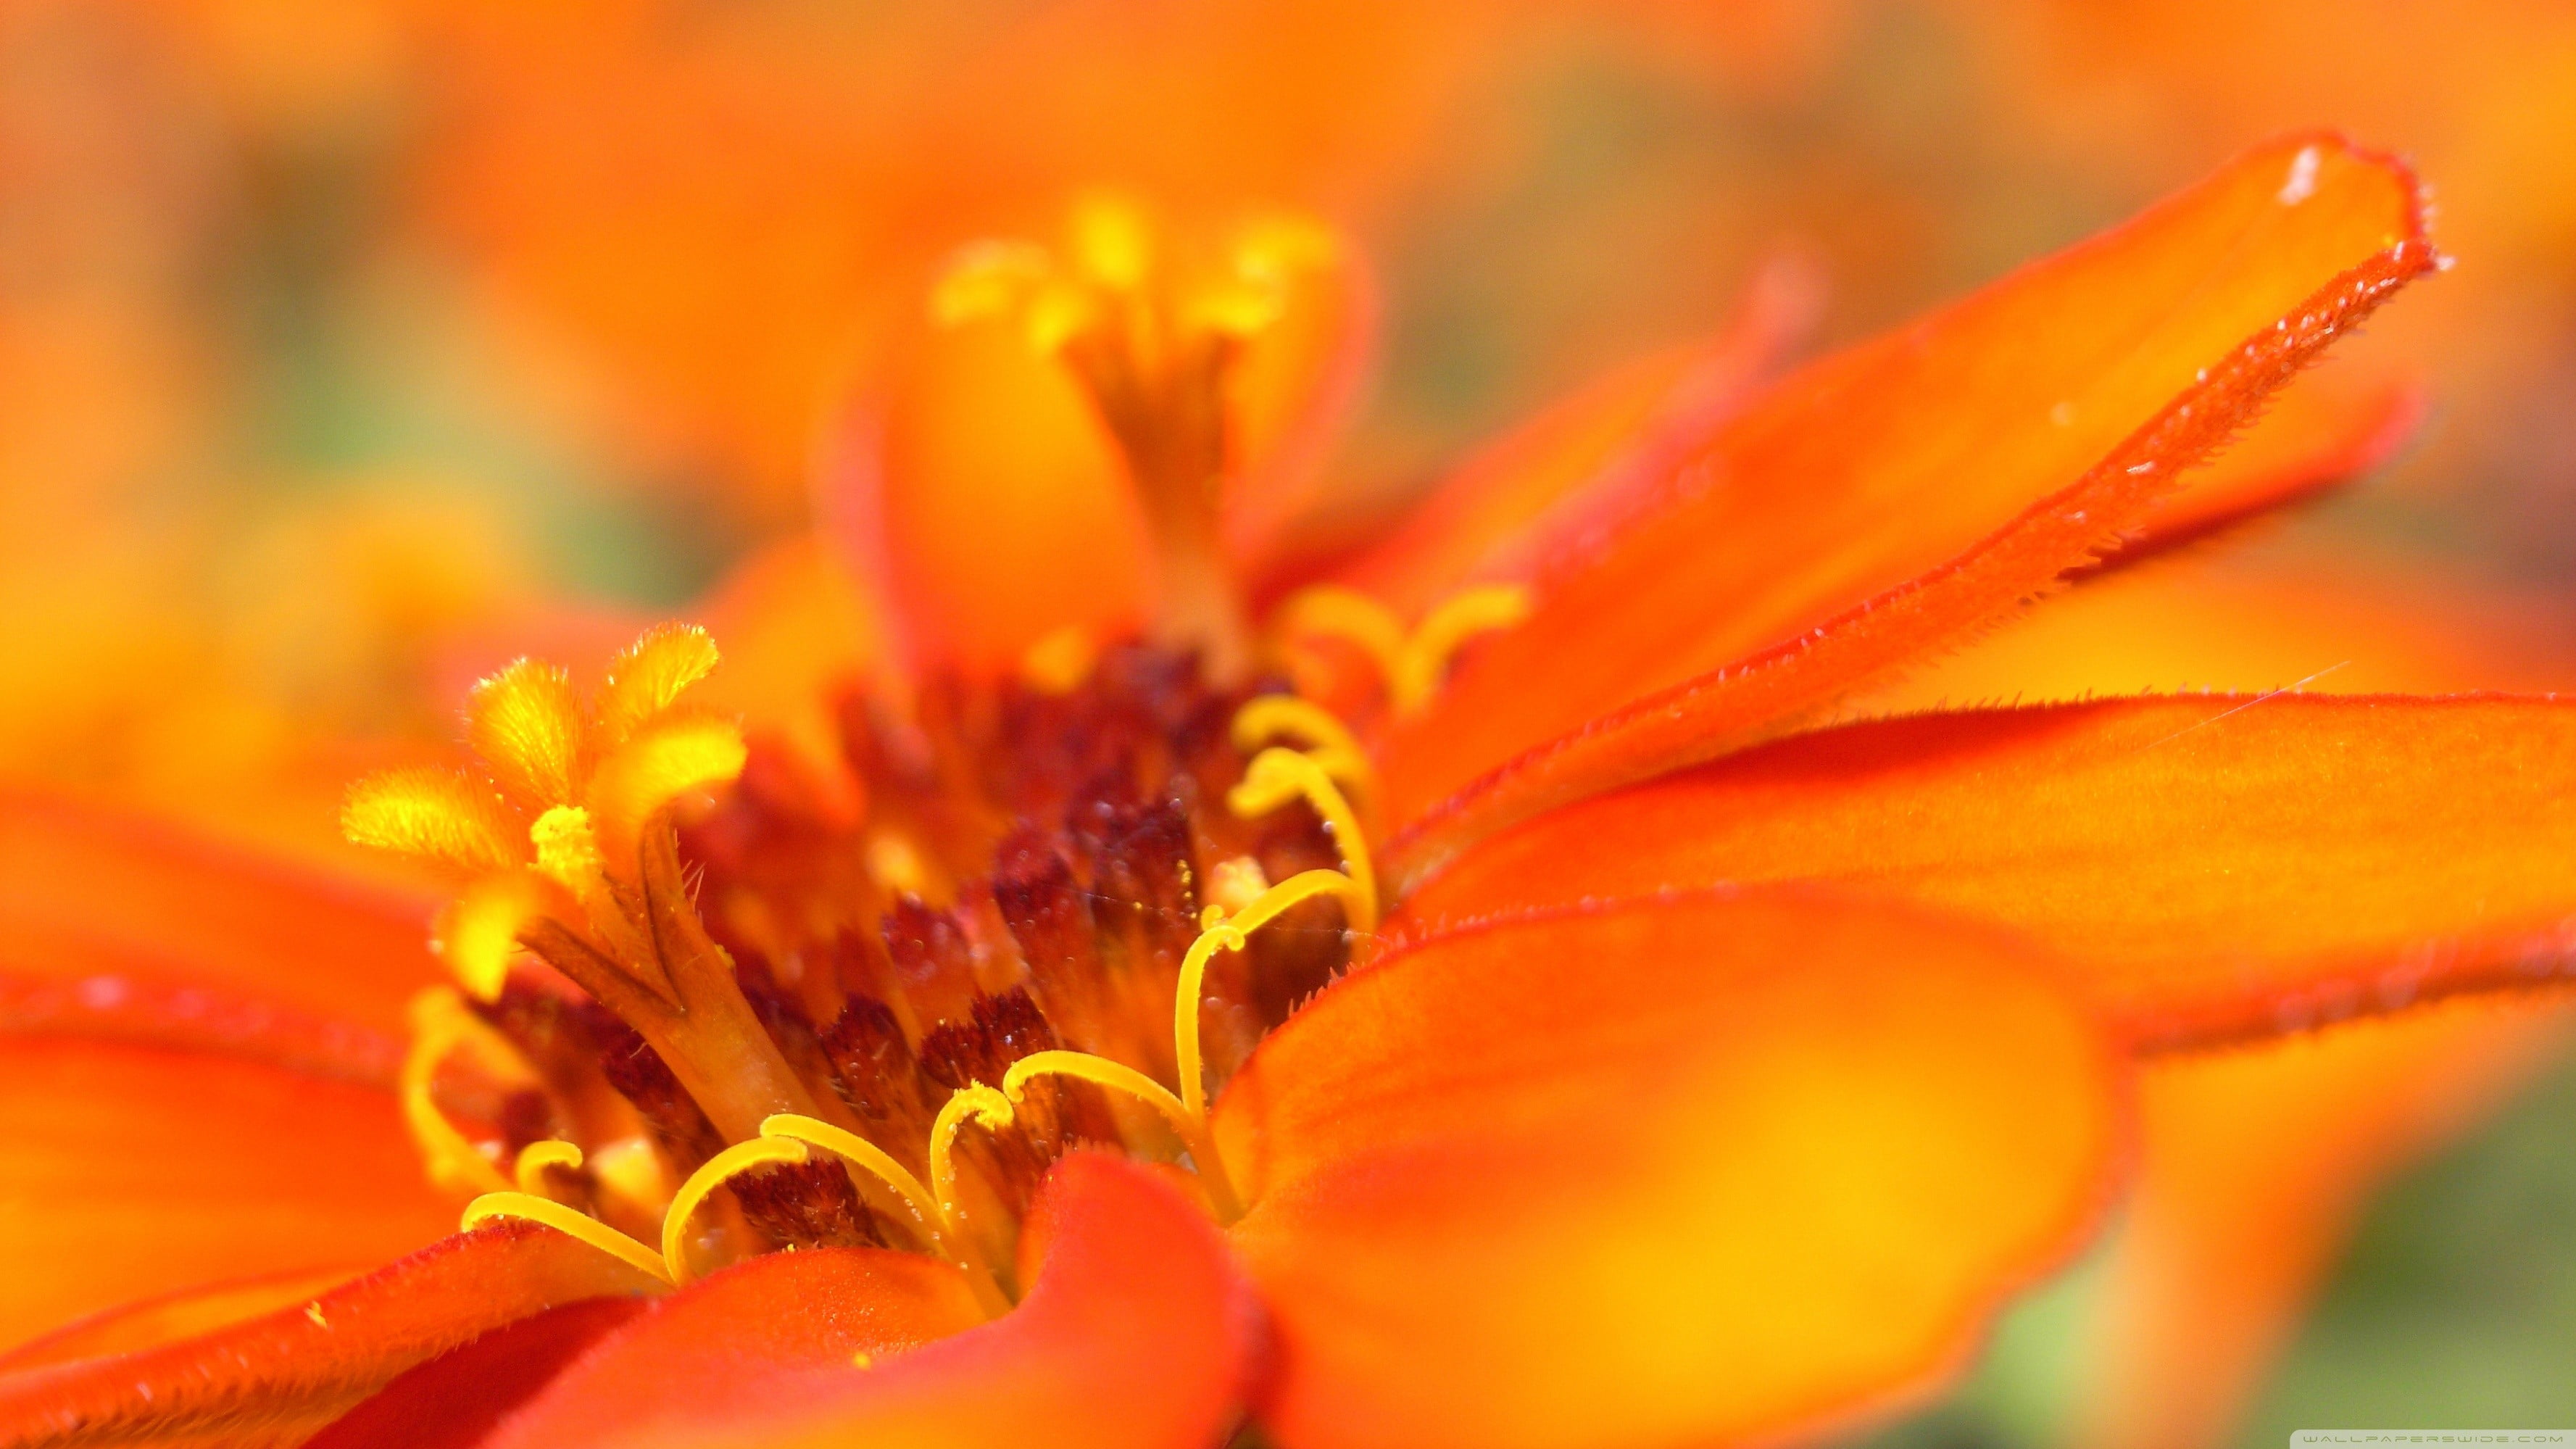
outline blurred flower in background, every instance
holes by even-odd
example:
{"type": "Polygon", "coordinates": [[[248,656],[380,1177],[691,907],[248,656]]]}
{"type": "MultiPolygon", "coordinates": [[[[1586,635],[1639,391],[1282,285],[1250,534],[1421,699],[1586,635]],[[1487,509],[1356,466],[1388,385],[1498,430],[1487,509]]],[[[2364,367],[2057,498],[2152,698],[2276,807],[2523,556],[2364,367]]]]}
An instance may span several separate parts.
{"type": "MultiPolygon", "coordinates": [[[[2576,162],[2558,142],[2576,111],[2576,17],[2548,4],[1960,4],[1929,0],[1660,4],[869,5],[626,1],[570,13],[494,0],[27,0],[0,12],[0,484],[0,771],[335,859],[338,794],[359,770],[422,758],[450,737],[461,685],[519,652],[599,656],[648,616],[686,606],[772,620],[778,592],[820,596],[853,640],[874,628],[808,530],[848,542],[819,508],[855,467],[852,432],[942,261],[965,239],[1044,232],[1072,197],[1107,184],[1201,215],[1277,203],[1332,217],[1378,270],[1351,292],[1383,340],[1332,477],[1356,531],[1424,490],[1436,458],[1633,355],[1705,340],[1751,305],[1819,347],[1863,335],[2117,218],[2265,135],[2325,122],[2404,152],[2435,187],[2441,244],[2461,262],[2302,387],[2415,387],[2427,410],[2412,444],[2370,482],[2223,554],[2186,551],[2096,588],[1861,707],[2193,685],[2330,690],[2565,687],[2576,670],[2566,583],[2576,570],[2576,162]]],[[[2147,1084],[2142,1194],[2112,1245],[2014,1322],[1963,1396],[1893,1434],[2022,1444],[2211,1445],[2368,1405],[2425,1423],[2540,1422],[2576,1411],[2553,1367],[2576,1307],[2576,1243],[2508,1208],[2482,1251],[2414,1184],[2414,1216],[2377,1220],[2307,1340],[2297,1326],[2377,1184],[2476,1123],[2550,1055],[2549,1012],[2443,1009],[2341,1038],[2158,1068],[2147,1084]],[[2399,1358],[2465,1334],[2485,1347],[2473,1366],[2399,1358]],[[2416,1397],[2354,1398],[2375,1377],[2416,1397]]],[[[2566,1137],[2528,1116],[2442,1170],[2472,1208],[2495,1171],[2521,1200],[2569,1193],[2576,1177],[2513,1167],[2566,1137]]],[[[728,700],[794,728],[792,701],[728,700]]]]}

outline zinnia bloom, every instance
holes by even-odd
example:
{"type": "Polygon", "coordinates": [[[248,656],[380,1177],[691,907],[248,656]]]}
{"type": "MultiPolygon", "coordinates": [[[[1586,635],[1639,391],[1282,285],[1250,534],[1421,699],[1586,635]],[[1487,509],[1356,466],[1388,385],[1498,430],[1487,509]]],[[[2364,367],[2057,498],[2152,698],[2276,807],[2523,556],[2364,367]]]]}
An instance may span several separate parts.
{"type": "Polygon", "coordinates": [[[1650,362],[1535,422],[1437,490],[1414,519],[1369,546],[1324,557],[1299,544],[1316,488],[1311,407],[1348,375],[1338,322],[1360,304],[1337,241],[1311,223],[1260,217],[1195,248],[1099,201],[1062,249],[992,245],[963,256],[910,368],[863,408],[845,503],[894,625],[889,666],[874,685],[747,740],[736,722],[692,701],[719,667],[706,632],[662,625],[612,662],[595,687],[524,660],[475,692],[467,727],[476,760],[360,784],[348,802],[352,837],[441,863],[460,886],[436,928],[450,985],[412,996],[398,1068],[381,1035],[393,1001],[428,977],[399,912],[30,802],[10,843],[14,992],[60,1038],[19,1059],[14,1146],[57,1189],[20,1224],[20,1290],[79,1303],[98,1277],[158,1297],[63,1328],[0,1359],[0,1422],[12,1443],[1211,1445],[1242,1425],[1285,1445],[1647,1446],[1776,1440],[1835,1428],[1939,1383],[1998,1305],[2080,1247],[2121,1184],[2129,1074],[2140,1058],[2307,1030],[2472,990],[2536,989],[2561,971],[2576,897],[2562,865],[2573,827],[2566,707],[2542,698],[2141,698],[1823,724],[1841,699],[2031,599],[2351,473],[2386,445],[2386,408],[2286,410],[2254,464],[2190,484],[2300,369],[2398,289],[2436,268],[2412,178],[2331,136],[2300,136],[1887,338],[1757,387],[1758,336],[1650,362]],[[355,1278],[315,1263],[416,1230],[415,1144],[466,1229],[355,1278]],[[172,1103],[206,1104],[202,1132],[168,1129],[172,1103]]]}

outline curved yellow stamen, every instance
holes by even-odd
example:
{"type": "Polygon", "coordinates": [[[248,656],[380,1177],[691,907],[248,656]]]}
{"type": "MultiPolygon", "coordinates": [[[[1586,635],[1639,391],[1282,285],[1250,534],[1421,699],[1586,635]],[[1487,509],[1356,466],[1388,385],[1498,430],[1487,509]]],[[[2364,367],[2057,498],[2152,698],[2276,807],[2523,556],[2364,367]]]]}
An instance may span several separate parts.
{"type": "Polygon", "coordinates": [[[954,1228],[960,1221],[961,1210],[956,1195],[956,1173],[954,1156],[957,1135],[969,1116],[989,1130],[998,1130],[1011,1124],[1014,1114],[1010,1100],[1000,1091],[978,1082],[957,1089],[937,1113],[931,1131],[929,1149],[930,1187],[940,1211],[941,1220],[954,1228]]]}
{"type": "Polygon", "coordinates": [[[971,1290],[988,1312],[997,1316],[1009,1307],[989,1267],[971,1242],[952,1231],[935,1196],[918,1178],[881,1148],[852,1132],[811,1117],[782,1113],[766,1118],[759,1127],[763,1138],[792,1140],[830,1152],[874,1175],[903,1200],[934,1251],[962,1271],[971,1290]]]}
{"type": "Polygon", "coordinates": [[[1355,590],[1329,585],[1300,590],[1281,603],[1274,625],[1283,636],[1312,635],[1342,638],[1369,656],[1385,678],[1393,679],[1399,669],[1406,641],[1402,623],[1385,604],[1355,590]]]}
{"type": "Polygon", "coordinates": [[[467,1011],[453,988],[431,987],[415,995],[408,1006],[414,1034],[398,1079],[398,1095],[404,1120],[421,1153],[432,1182],[446,1190],[464,1192],[504,1192],[512,1185],[497,1166],[447,1118],[434,1099],[434,1084],[439,1067],[459,1048],[474,1048],[487,1066],[506,1069],[518,1065],[513,1051],[467,1011]]]}
{"type": "Polygon", "coordinates": [[[664,1257],[636,1240],[551,1199],[516,1191],[505,1190],[481,1195],[467,1206],[460,1220],[460,1231],[468,1231],[494,1218],[524,1219],[551,1227],[623,1261],[663,1283],[677,1286],[664,1257]]]}
{"type": "Polygon", "coordinates": [[[1242,950],[1252,932],[1290,908],[1316,896],[1331,894],[1343,899],[1355,922],[1367,903],[1362,888],[1350,875],[1320,869],[1303,872],[1267,890],[1261,897],[1230,918],[1219,919],[1213,907],[1204,915],[1205,927],[1187,951],[1176,983],[1174,1037],[1183,1108],[1193,1122],[1204,1121],[1205,1097],[1200,1019],[1204,1004],[1204,979],[1207,966],[1219,950],[1242,950]]]}
{"type": "Polygon", "coordinates": [[[681,1284],[689,1279],[684,1242],[690,1220],[703,1201],[728,1179],[759,1166],[803,1162],[809,1157],[804,1143],[788,1139],[762,1137],[732,1145],[714,1155],[684,1182],[664,1215],[661,1246],[670,1281],[681,1284]]]}
{"type": "Polygon", "coordinates": [[[946,1233],[947,1226],[936,1197],[916,1176],[875,1144],[843,1128],[800,1114],[782,1113],[765,1118],[759,1127],[762,1138],[792,1140],[828,1151],[870,1172],[901,1198],[934,1248],[953,1259],[956,1255],[946,1233]]]}
{"type": "Polygon", "coordinates": [[[1241,782],[1227,794],[1228,806],[1239,816],[1247,818],[1262,814],[1302,797],[1328,825],[1356,892],[1346,897],[1353,930],[1374,931],[1378,917],[1378,896],[1367,843],[1355,811],[1328,774],[1311,757],[1283,747],[1272,747],[1255,757],[1241,782]]]}
{"type": "Polygon", "coordinates": [[[583,1149],[573,1143],[559,1140],[532,1142],[522,1149],[516,1160],[513,1174],[519,1191],[536,1196],[547,1197],[545,1172],[549,1168],[580,1169],[584,1160],[583,1149]]]}
{"type": "Polygon", "coordinates": [[[1249,753],[1283,738],[1297,741],[1308,755],[1347,792],[1365,800],[1375,797],[1374,770],[1356,738],[1338,718],[1319,705],[1290,693],[1253,696],[1235,715],[1230,730],[1235,747],[1249,753]]]}
{"type": "Polygon", "coordinates": [[[1418,714],[1438,691],[1454,653],[1472,636],[1516,626],[1528,617],[1533,603],[1529,589],[1519,585],[1490,585],[1467,589],[1443,601],[1426,616],[1405,642],[1388,682],[1398,714],[1418,714]]]}
{"type": "Polygon", "coordinates": [[[1276,626],[1283,636],[1314,635],[1343,638],[1367,654],[1381,672],[1392,704],[1399,715],[1417,715],[1437,693],[1455,652],[1472,636],[1517,625],[1527,618],[1533,604],[1529,588],[1516,584],[1496,584],[1468,588],[1439,603],[1409,632],[1388,606],[1355,590],[1326,585],[1295,593],[1279,607],[1276,626]]]}
{"type": "Polygon", "coordinates": [[[1240,1216],[1239,1202],[1217,1153],[1203,1114],[1145,1074],[1116,1061],[1086,1053],[1061,1050],[1036,1052],[1013,1063],[1004,1077],[1003,1092],[1014,1102],[1022,1101],[1028,1080],[1043,1076],[1066,1076],[1086,1081],[1139,1099],[1165,1117],[1183,1140],[1199,1170],[1212,1208],[1228,1224],[1240,1216]]]}

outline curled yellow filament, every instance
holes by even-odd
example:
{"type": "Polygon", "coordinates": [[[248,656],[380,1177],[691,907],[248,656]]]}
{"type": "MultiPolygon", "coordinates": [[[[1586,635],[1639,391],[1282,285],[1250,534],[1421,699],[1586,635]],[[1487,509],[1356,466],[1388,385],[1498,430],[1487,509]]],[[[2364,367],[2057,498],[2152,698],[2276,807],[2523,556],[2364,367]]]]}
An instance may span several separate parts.
{"type": "Polygon", "coordinates": [[[667,1209],[662,1226],[661,1251],[670,1281],[683,1284],[688,1278],[685,1236],[692,1216],[703,1201],[729,1178],[763,1165],[805,1162],[809,1158],[805,1144],[796,1140],[761,1137],[732,1145],[714,1155],[684,1182],[667,1209]]]}
{"type": "Polygon", "coordinates": [[[547,1198],[545,1173],[548,1168],[559,1167],[569,1170],[579,1169],[584,1161],[583,1150],[574,1143],[558,1140],[547,1140],[528,1144],[518,1155],[513,1169],[518,1191],[547,1198]]]}
{"type": "Polygon", "coordinates": [[[1011,1124],[1014,1114],[1011,1101],[1000,1091],[978,1082],[957,1089],[937,1113],[931,1131],[929,1158],[931,1176],[930,1187],[943,1220],[954,1230],[960,1219],[961,1210],[956,1193],[955,1147],[957,1134],[970,1117],[988,1130],[998,1130],[1011,1124]]]}
{"type": "Polygon", "coordinates": [[[1288,693],[1253,696],[1237,711],[1230,731],[1236,747],[1249,753],[1284,738],[1298,742],[1308,756],[1359,803],[1375,797],[1375,779],[1372,765],[1355,737],[1337,717],[1311,701],[1288,693]]]}
{"type": "Polygon", "coordinates": [[[1205,1183],[1211,1206],[1227,1223],[1240,1216],[1239,1203],[1216,1152],[1202,1110],[1194,1110],[1173,1093],[1134,1068],[1093,1054],[1060,1050],[1036,1052],[1013,1063],[1005,1075],[1002,1091],[1015,1103],[1023,1100],[1027,1082],[1039,1076],[1066,1076],[1090,1082],[1140,1100],[1164,1116],[1182,1138],[1205,1183]]]}
{"type": "Polygon", "coordinates": [[[528,1193],[506,1190],[486,1194],[469,1203],[460,1220],[460,1231],[469,1231],[495,1218],[520,1219],[540,1223],[617,1258],[662,1283],[674,1286],[678,1283],[665,1258],[647,1246],[563,1204],[528,1193]]]}
{"type": "Polygon", "coordinates": [[[456,1050],[471,1050],[486,1068],[517,1078],[527,1071],[511,1048],[468,1012],[454,988],[430,987],[415,995],[408,1004],[413,1036],[398,1081],[398,1096],[404,1121],[420,1150],[432,1182],[451,1191],[506,1192],[513,1184],[483,1152],[450,1122],[435,1101],[434,1084],[439,1069],[456,1050]]]}
{"type": "Polygon", "coordinates": [[[1439,603],[1409,632],[1388,606],[1356,590],[1325,585],[1297,593],[1281,606],[1276,625],[1286,635],[1319,635],[1344,639],[1365,653],[1378,668],[1398,716],[1419,715],[1436,694],[1458,649],[1475,635],[1511,627],[1527,619],[1533,605],[1529,589],[1519,584],[1499,584],[1470,587],[1439,603]]]}
{"type": "Polygon", "coordinates": [[[1228,793],[1228,805],[1237,815],[1247,818],[1263,814],[1295,799],[1304,799],[1329,828],[1356,892],[1346,897],[1353,929],[1363,932],[1375,930],[1378,914],[1376,883],[1366,839],[1355,811],[1327,773],[1315,760],[1294,750],[1274,746],[1255,756],[1243,780],[1228,793]]]}

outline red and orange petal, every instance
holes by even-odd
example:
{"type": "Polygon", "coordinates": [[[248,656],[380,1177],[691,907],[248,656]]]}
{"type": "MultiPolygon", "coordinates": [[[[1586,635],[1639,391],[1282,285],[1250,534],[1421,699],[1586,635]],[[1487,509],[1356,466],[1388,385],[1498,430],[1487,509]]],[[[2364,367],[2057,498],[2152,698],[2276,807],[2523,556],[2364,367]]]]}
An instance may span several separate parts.
{"type": "Polygon", "coordinates": [[[921,1347],[892,1353],[863,1368],[848,1366],[778,1375],[763,1411],[688,1416],[602,1441],[619,1449],[824,1449],[858,1443],[963,1449],[1027,1443],[1070,1449],[1204,1449],[1237,1420],[1255,1364],[1259,1315],[1209,1219],[1151,1171],[1118,1158],[1086,1153],[1063,1159],[1049,1174],[1022,1240],[1026,1297],[1006,1316],[921,1347]]]}
{"type": "Polygon", "coordinates": [[[487,1442],[488,1449],[538,1449],[568,1443],[622,1442],[680,1426],[722,1423],[772,1410],[782,1392],[815,1372],[851,1373],[857,1353],[892,1357],[979,1324],[985,1316],[958,1270],[930,1256],[877,1249],[824,1249],[757,1257],[716,1273],[620,1325],[566,1371],[534,1392],[487,1442]]]}
{"type": "Polygon", "coordinates": [[[510,1223],[450,1237],[305,1302],[198,1336],[104,1359],[86,1359],[0,1376],[0,1441],[67,1445],[132,1443],[225,1445],[229,1449],[281,1449],[302,1443],[323,1425],[406,1370],[504,1325],[567,1302],[650,1292],[654,1281],[593,1248],[534,1224],[510,1223]]]}
{"type": "Polygon", "coordinates": [[[1585,1446],[1746,1441],[1812,1431],[1926,1389],[1969,1352],[1987,1313],[2074,1247],[2107,1197],[2121,1133],[2120,1061],[2052,966],[2014,938],[1913,911],[1805,891],[1694,894],[1608,908],[1519,915],[1416,942],[1333,985],[1263,1044],[1220,1101],[1215,1129],[1252,1210],[1231,1232],[1274,1315],[1281,1355],[1261,1418],[1289,1449],[1585,1446]]]}
{"type": "Polygon", "coordinates": [[[1477,848],[1405,904],[1421,922],[1528,904],[1640,896],[1719,881],[1828,879],[2011,925],[2084,964],[2088,984],[2143,1047],[2166,1048],[2269,1035],[2458,991],[2546,984],[2576,960],[2576,769],[2576,705],[2541,699],[2273,696],[2180,697],[1902,718],[1808,734],[1546,816],[1477,848]]]}
{"type": "Polygon", "coordinates": [[[2317,498],[2379,466],[2411,438],[2427,411],[2423,386],[2412,377],[2387,371],[2334,366],[2312,370],[2286,385],[2257,426],[2150,511],[2125,540],[2085,572],[2128,567],[2317,498]]]}
{"type": "Polygon", "coordinates": [[[338,1269],[351,1275],[451,1231],[455,1205],[429,1187],[390,1094],[232,1057],[69,1038],[19,1038],[0,1053],[0,1194],[12,1205],[0,1302],[0,1342],[14,1344],[76,1317],[197,1285],[290,1271],[338,1269]]]}
{"type": "Polygon", "coordinates": [[[1939,314],[1794,374],[1672,473],[1669,495],[1604,544],[1577,538],[1540,573],[1537,610],[1526,624],[1472,652],[1431,710],[1389,734],[1380,759],[1393,819],[1416,821],[1390,846],[1399,878],[1416,875],[1471,839],[1556,804],[1722,752],[1896,664],[2013,609],[2141,520],[2317,352],[2433,261],[2412,176],[2330,137],[2306,136],[2263,147],[2121,228],[2019,272],[1939,314]]]}
{"type": "Polygon", "coordinates": [[[320,1017],[396,1035],[405,1030],[405,1003],[439,974],[421,945],[435,902],[334,876],[188,833],[163,823],[27,791],[0,788],[0,970],[33,979],[127,982],[161,988],[218,987],[320,1017]]]}

